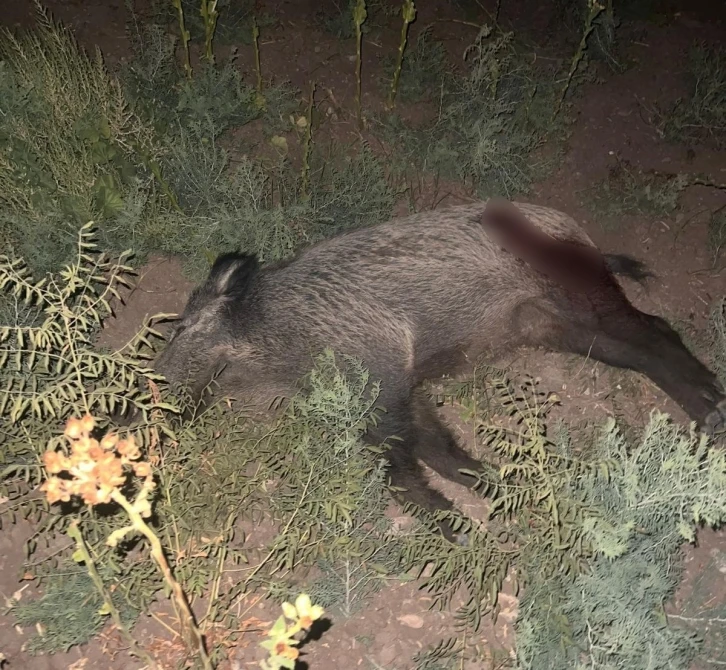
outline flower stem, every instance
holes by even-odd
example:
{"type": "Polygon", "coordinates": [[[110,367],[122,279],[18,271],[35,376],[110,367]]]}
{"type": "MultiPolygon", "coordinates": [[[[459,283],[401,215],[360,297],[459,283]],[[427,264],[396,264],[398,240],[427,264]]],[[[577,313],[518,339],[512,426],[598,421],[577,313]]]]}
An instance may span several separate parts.
{"type": "Polygon", "coordinates": [[[130,653],[139,658],[152,670],[158,670],[158,664],[138,643],[123,624],[121,620],[120,615],[103,583],[80,530],[78,520],[73,520],[68,529],[68,534],[75,542],[79,556],[85,564],[87,571],[104,602],[106,608],[116,626],[130,645],[130,653]]]}
{"type": "Polygon", "coordinates": [[[203,637],[199,629],[182,587],[173,575],[171,568],[164,553],[160,540],[153,531],[146,523],[137,509],[116,489],[112,494],[112,499],[122,507],[128,515],[135,529],[144,535],[150,543],[152,557],[159,567],[166,582],[172,590],[174,606],[182,628],[182,637],[189,651],[198,655],[205,670],[212,670],[212,664],[205,647],[203,637]]]}

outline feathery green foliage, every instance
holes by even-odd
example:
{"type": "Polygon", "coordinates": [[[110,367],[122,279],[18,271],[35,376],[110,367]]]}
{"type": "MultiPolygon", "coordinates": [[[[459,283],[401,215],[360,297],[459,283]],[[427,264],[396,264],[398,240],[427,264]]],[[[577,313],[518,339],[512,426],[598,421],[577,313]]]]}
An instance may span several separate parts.
{"type": "Polygon", "coordinates": [[[259,446],[264,450],[275,444],[280,455],[285,444],[288,457],[276,467],[275,476],[278,483],[268,500],[273,516],[284,530],[272,542],[274,570],[291,569],[298,565],[320,565],[327,572],[311,584],[308,593],[326,607],[337,606],[347,616],[357,609],[363,599],[379,585],[381,575],[386,575],[390,568],[391,544],[395,541],[389,531],[390,523],[384,514],[388,501],[385,464],[379,455],[380,449],[367,446],[361,438],[375,418],[379,384],[370,380],[367,372],[355,359],[336,357],[328,350],[320,356],[313,371],[304,382],[308,391],[292,400],[283,420],[265,434],[259,446]]]}
{"type": "Polygon", "coordinates": [[[706,438],[689,433],[673,425],[665,415],[655,413],[637,443],[628,445],[612,421],[606,426],[597,442],[596,458],[616,464],[608,478],[584,477],[571,480],[570,489],[591,511],[585,519],[584,536],[594,551],[588,570],[574,577],[554,573],[530,584],[521,603],[518,631],[518,655],[521,668],[592,667],[628,669],[687,667],[698,649],[693,634],[669,626],[661,606],[674,592],[680,573],[678,557],[682,541],[693,541],[699,524],[720,525],[726,518],[726,455],[718,448],[709,449],[706,438]]]}
{"type": "Polygon", "coordinates": [[[120,85],[106,70],[99,50],[91,60],[79,47],[70,32],[53,22],[41,5],[37,5],[37,28],[17,36],[3,29],[0,50],[0,241],[23,256],[30,266],[41,271],[57,268],[72,257],[76,230],[87,220],[111,217],[122,210],[133,178],[146,172],[149,163],[159,158],[162,149],[154,140],[152,128],[131,111],[120,85]]]}
{"type": "MultiPolygon", "coordinates": [[[[430,27],[419,34],[415,43],[407,48],[404,54],[403,64],[398,85],[398,96],[401,101],[408,102],[416,102],[423,99],[435,99],[440,95],[446,77],[451,75],[451,70],[443,44],[432,39],[430,27]]],[[[397,63],[394,57],[387,57],[383,63],[385,76],[382,81],[384,87],[389,87],[397,63]]]]}
{"type": "Polygon", "coordinates": [[[202,127],[194,126],[181,134],[179,141],[170,151],[165,174],[178,197],[185,216],[172,212],[157,218],[154,230],[147,229],[141,233],[149,242],[149,247],[183,255],[190,263],[190,268],[200,272],[206,268],[207,254],[239,248],[258,254],[263,263],[287,258],[301,247],[345,230],[378,222],[390,217],[395,193],[385,178],[382,167],[367,147],[363,146],[356,154],[338,164],[327,164],[319,154],[313,154],[308,199],[301,198],[301,175],[284,156],[275,164],[244,156],[230,169],[228,153],[213,142],[202,143],[199,138],[206,135],[202,127]],[[193,161],[188,160],[193,152],[197,158],[193,161]]]}
{"type": "MultiPolygon", "coordinates": [[[[11,611],[20,626],[41,628],[43,632],[31,638],[28,643],[27,650],[31,654],[67,651],[74,646],[87,643],[91,639],[102,629],[106,622],[106,618],[98,612],[104,604],[86,571],[79,571],[77,566],[70,565],[58,578],[48,580],[44,585],[44,594],[40,598],[22,601],[14,606],[11,611]]],[[[117,592],[112,596],[125,624],[131,623],[137,614],[117,592]]]]}
{"type": "Polygon", "coordinates": [[[559,68],[532,65],[515,46],[513,33],[498,34],[485,25],[465,54],[470,66],[466,76],[453,79],[439,92],[438,114],[435,120],[417,129],[404,128],[392,118],[383,127],[384,137],[402,152],[402,161],[415,163],[423,170],[432,170],[450,178],[457,178],[467,183],[483,196],[510,195],[527,190],[533,178],[544,170],[543,158],[535,158],[535,152],[547,141],[563,134],[562,116],[553,117],[553,112],[559,93],[556,84],[559,68]]]}
{"type": "Polygon", "coordinates": [[[296,106],[294,98],[296,92],[284,84],[265,93],[275,104],[268,102],[267,112],[256,103],[254,88],[244,83],[234,54],[221,65],[213,65],[206,62],[197,67],[191,79],[186,78],[175,57],[176,38],[168,35],[161,25],[152,23],[139,26],[134,23],[130,37],[136,55],[124,69],[123,78],[126,94],[141,115],[152,122],[167,144],[174,144],[182,130],[204,123],[216,133],[207,140],[215,140],[230,128],[242,126],[264,115],[276,120],[276,116],[288,112],[296,106]]]}
{"type": "Polygon", "coordinates": [[[480,476],[492,503],[486,538],[475,532],[470,548],[453,547],[447,560],[433,559],[434,575],[422,584],[444,600],[450,591],[465,585],[470,598],[458,615],[462,623],[476,626],[483,612],[496,610],[496,595],[501,586],[501,573],[515,567],[517,583],[524,588],[517,627],[518,668],[602,667],[624,669],[686,667],[699,650],[698,640],[690,632],[669,626],[661,608],[678,586],[680,545],[693,540],[699,525],[719,526],[726,518],[726,457],[718,446],[709,449],[708,440],[674,425],[667,416],[655,412],[641,436],[627,439],[612,420],[596,435],[573,438],[564,425],[554,425],[547,420],[548,409],[558,398],[542,394],[531,381],[516,385],[491,371],[472,382],[452,387],[451,395],[472,398],[464,407],[474,422],[483,448],[493,454],[499,469],[480,476]],[[488,553],[488,559],[479,563],[481,553],[488,553]]]}

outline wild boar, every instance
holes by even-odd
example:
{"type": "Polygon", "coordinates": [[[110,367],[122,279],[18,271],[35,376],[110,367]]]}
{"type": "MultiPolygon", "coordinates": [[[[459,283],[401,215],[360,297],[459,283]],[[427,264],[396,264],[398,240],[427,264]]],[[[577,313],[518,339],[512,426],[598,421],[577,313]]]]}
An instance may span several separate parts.
{"type": "Polygon", "coordinates": [[[264,406],[295,391],[295,382],[312,368],[312,358],[326,348],[359,358],[381,384],[380,404],[387,410],[368,438],[378,444],[396,435],[388,453],[391,483],[406,490],[401,497],[430,511],[451,508],[452,503],[426,483],[418,458],[452,481],[473,484],[459,469],[478,469],[482,466],[462,449],[418,389],[423,380],[460,372],[482,355],[492,357],[519,347],[538,347],[577,354],[645,374],[678,403],[706,432],[720,431],[726,424],[726,395],[714,375],[689,351],[665,319],[639,311],[628,301],[614,274],[643,278],[641,264],[626,256],[603,256],[582,228],[568,215],[543,206],[492,200],[425,212],[345,233],[311,246],[290,260],[261,268],[254,256],[235,253],[219,256],[204,283],[195,290],[154,368],[171,382],[185,384],[197,400],[214,376],[219,394],[264,406]]]}

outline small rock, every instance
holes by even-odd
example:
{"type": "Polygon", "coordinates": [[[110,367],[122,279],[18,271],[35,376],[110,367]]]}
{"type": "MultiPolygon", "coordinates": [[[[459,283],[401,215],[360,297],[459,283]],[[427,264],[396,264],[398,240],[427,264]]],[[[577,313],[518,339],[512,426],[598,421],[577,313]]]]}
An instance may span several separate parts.
{"type": "Polygon", "coordinates": [[[397,620],[401,622],[404,625],[414,629],[419,629],[423,627],[424,623],[423,618],[417,615],[413,614],[408,614],[397,618],[397,620]]]}

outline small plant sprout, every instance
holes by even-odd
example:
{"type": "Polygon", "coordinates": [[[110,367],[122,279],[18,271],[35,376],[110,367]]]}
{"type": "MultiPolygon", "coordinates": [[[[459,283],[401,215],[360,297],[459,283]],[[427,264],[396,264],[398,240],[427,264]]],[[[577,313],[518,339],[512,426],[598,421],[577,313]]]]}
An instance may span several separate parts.
{"type": "Polygon", "coordinates": [[[395,105],[395,100],[397,93],[398,85],[403,65],[404,54],[406,47],[409,27],[416,17],[416,9],[413,0],[405,0],[401,10],[403,21],[400,41],[398,49],[397,63],[391,85],[388,101],[388,108],[392,110],[395,105]]]}
{"type": "Polygon", "coordinates": [[[203,20],[205,32],[205,57],[209,64],[214,64],[213,40],[219,14],[217,10],[217,0],[201,0],[200,11],[203,20]]]}
{"type": "Polygon", "coordinates": [[[353,9],[353,15],[356,31],[356,93],[355,97],[358,125],[360,129],[363,126],[361,91],[362,87],[361,81],[362,63],[362,27],[365,22],[367,17],[367,13],[365,0],[357,0],[355,7],[353,9]]]}
{"type": "Polygon", "coordinates": [[[189,45],[190,41],[190,33],[185,24],[184,12],[181,0],[171,0],[174,7],[177,11],[178,20],[180,28],[180,32],[184,51],[184,68],[187,78],[191,80],[193,73],[191,62],[189,45]]]}
{"type": "Polygon", "coordinates": [[[288,602],[282,604],[283,615],[279,617],[268,633],[268,639],[259,644],[269,652],[268,659],[262,660],[259,666],[265,670],[277,670],[284,668],[292,670],[299,655],[299,650],[295,648],[301,640],[294,637],[301,631],[308,632],[315,621],[321,618],[324,613],[323,607],[316,605],[312,605],[310,597],[306,594],[300,594],[297,598],[294,605],[288,602]],[[289,619],[292,623],[287,623],[285,619],[289,619]]]}
{"type": "Polygon", "coordinates": [[[252,34],[255,58],[256,84],[255,103],[259,109],[265,109],[265,98],[262,91],[263,87],[263,82],[262,78],[260,48],[259,44],[260,30],[255,18],[253,18],[252,25],[252,34]]]}
{"type": "Polygon", "coordinates": [[[295,123],[299,127],[303,127],[305,131],[303,145],[303,163],[301,173],[301,201],[308,202],[310,198],[310,162],[312,146],[313,112],[314,107],[315,83],[311,83],[309,103],[306,117],[302,117],[295,123]]]}
{"type": "Polygon", "coordinates": [[[574,75],[581,60],[585,53],[588,38],[595,26],[595,20],[605,8],[603,5],[599,4],[597,0],[588,0],[588,12],[578,48],[574,55],[566,78],[559,97],[555,106],[553,118],[558,116],[563,105],[574,75]]]}
{"type": "MultiPolygon", "coordinates": [[[[182,627],[182,637],[190,653],[197,655],[205,669],[212,667],[200,632],[181,586],[174,577],[158,537],[145,521],[152,513],[149,495],[156,487],[150,462],[141,460],[141,451],[133,435],[122,440],[116,433],[107,433],[100,441],[90,436],[96,425],[95,419],[88,414],[82,418],[70,418],[63,433],[70,446],[70,455],[54,448],[47,450],[42,458],[49,477],[40,487],[50,504],[70,501],[71,497],[80,497],[86,505],[92,506],[114,502],[126,512],[132,524],[112,532],[105,543],[113,548],[131,532],[139,532],[149,541],[152,555],[173,595],[172,601],[182,627]],[[132,502],[121,489],[132,483],[132,475],[142,481],[134,482],[137,492],[132,502]]],[[[83,545],[75,537],[80,550],[83,545]]]]}

